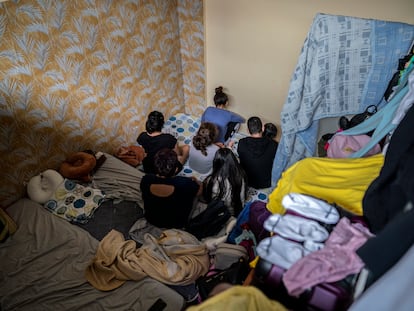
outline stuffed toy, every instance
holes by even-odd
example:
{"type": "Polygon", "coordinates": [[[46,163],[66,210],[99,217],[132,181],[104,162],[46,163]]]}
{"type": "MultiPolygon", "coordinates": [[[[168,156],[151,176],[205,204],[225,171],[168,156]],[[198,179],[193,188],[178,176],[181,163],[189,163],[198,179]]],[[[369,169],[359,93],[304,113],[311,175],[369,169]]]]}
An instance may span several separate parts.
{"type": "Polygon", "coordinates": [[[91,173],[94,169],[97,163],[96,157],[92,154],[87,152],[77,152],[70,155],[61,165],[59,169],[60,174],[65,178],[82,181],[83,182],[90,182],[92,178],[91,173]]]}
{"type": "Polygon", "coordinates": [[[30,199],[38,203],[43,204],[49,200],[53,196],[55,191],[64,180],[63,176],[55,170],[49,169],[31,178],[27,185],[27,193],[30,199]]]}

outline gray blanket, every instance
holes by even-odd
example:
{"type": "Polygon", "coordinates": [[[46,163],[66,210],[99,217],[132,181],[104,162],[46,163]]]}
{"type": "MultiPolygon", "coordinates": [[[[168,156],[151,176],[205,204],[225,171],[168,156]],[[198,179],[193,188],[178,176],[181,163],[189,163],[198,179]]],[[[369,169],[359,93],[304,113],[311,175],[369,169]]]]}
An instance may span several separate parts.
{"type": "Polygon", "coordinates": [[[51,214],[41,206],[34,202],[27,199],[21,199],[6,210],[18,224],[18,229],[14,235],[5,242],[0,244],[0,310],[91,310],[149,310],[159,297],[167,303],[165,310],[180,310],[183,306],[185,300],[179,294],[165,285],[150,278],[145,278],[137,282],[128,281],[117,289],[109,292],[102,292],[96,289],[88,283],[85,277],[85,270],[95,255],[99,242],[86,231],[51,214]]]}

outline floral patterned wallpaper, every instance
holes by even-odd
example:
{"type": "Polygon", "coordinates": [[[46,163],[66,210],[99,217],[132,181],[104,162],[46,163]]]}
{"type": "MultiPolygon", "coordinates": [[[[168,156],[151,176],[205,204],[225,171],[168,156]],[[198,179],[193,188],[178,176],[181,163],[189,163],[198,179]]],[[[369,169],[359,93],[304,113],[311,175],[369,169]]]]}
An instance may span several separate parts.
{"type": "Polygon", "coordinates": [[[138,133],[143,130],[147,114],[153,110],[162,111],[166,117],[181,112],[197,115],[202,113],[205,102],[203,8],[201,0],[12,0],[0,3],[0,159],[1,167],[0,190],[0,205],[6,206],[25,194],[25,184],[31,177],[49,168],[56,169],[69,153],[88,149],[113,153],[122,145],[134,144],[138,133]]]}

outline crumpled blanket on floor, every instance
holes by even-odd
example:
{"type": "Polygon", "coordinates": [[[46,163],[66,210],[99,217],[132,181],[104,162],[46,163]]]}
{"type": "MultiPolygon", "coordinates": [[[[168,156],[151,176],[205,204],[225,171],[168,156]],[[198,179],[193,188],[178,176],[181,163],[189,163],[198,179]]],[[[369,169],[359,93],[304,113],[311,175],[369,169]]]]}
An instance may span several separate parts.
{"type": "Polygon", "coordinates": [[[96,288],[103,291],[108,291],[119,287],[127,280],[140,280],[148,276],[165,284],[174,285],[187,285],[195,282],[197,278],[207,273],[210,265],[208,251],[205,245],[199,241],[192,235],[184,231],[176,229],[168,229],[162,232],[161,238],[156,238],[150,234],[145,235],[144,244],[138,249],[134,240],[125,240],[123,234],[115,230],[110,231],[102,240],[99,245],[95,257],[90,265],[86,268],[86,279],[96,288]]]}

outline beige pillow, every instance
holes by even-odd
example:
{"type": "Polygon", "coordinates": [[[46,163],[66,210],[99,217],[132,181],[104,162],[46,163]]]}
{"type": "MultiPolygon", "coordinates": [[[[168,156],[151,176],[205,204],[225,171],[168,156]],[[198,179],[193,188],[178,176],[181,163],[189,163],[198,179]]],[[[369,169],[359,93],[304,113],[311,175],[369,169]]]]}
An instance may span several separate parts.
{"type": "Polygon", "coordinates": [[[27,185],[27,193],[30,199],[38,203],[43,204],[51,198],[58,187],[64,180],[63,176],[55,170],[49,169],[33,177],[32,177],[27,185]]]}

